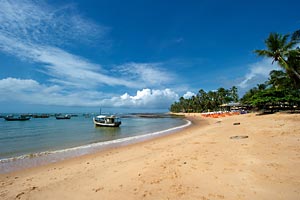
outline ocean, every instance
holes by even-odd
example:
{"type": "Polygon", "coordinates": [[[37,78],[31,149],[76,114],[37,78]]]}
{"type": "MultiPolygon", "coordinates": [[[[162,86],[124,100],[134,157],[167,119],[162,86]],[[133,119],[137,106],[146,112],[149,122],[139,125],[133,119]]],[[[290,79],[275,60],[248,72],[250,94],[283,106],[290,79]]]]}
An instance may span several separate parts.
{"type": "Polygon", "coordinates": [[[83,155],[104,149],[128,144],[149,139],[160,135],[172,133],[190,124],[191,123],[181,118],[165,114],[132,114],[120,115],[122,123],[119,128],[99,127],[95,127],[90,115],[79,114],[68,120],[57,120],[54,116],[47,118],[32,118],[27,121],[6,121],[0,118],[0,173],[4,173],[16,170],[40,165],[59,161],[64,159],[83,155]]]}

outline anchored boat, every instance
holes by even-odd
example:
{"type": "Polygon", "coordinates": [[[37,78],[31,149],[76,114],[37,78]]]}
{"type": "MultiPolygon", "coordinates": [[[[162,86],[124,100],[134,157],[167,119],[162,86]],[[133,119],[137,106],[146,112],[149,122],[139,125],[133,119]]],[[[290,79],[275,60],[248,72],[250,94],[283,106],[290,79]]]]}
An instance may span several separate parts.
{"type": "Polygon", "coordinates": [[[117,117],[113,115],[109,116],[103,115],[99,115],[95,117],[94,116],[93,121],[96,126],[109,127],[119,127],[121,124],[120,118],[117,117]]]}
{"type": "Polygon", "coordinates": [[[3,118],[7,121],[26,121],[30,119],[30,117],[29,116],[23,115],[16,117],[12,115],[9,115],[3,118]]]}
{"type": "Polygon", "coordinates": [[[71,119],[71,115],[57,115],[56,118],[58,120],[67,119],[71,119]]]}

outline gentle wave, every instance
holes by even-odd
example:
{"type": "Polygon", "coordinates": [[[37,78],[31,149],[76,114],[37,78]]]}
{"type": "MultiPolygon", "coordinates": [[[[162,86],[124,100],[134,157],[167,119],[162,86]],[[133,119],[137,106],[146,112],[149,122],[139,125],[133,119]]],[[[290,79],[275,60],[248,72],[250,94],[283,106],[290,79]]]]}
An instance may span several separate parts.
{"type": "Polygon", "coordinates": [[[160,131],[150,133],[141,135],[127,137],[108,141],[84,145],[60,150],[40,152],[38,153],[33,153],[15,157],[7,158],[0,159],[0,173],[5,173],[19,169],[36,166],[43,164],[51,163],[55,162],[69,158],[88,154],[105,148],[117,146],[123,144],[129,144],[137,142],[146,140],[146,139],[165,134],[174,132],[191,125],[191,121],[185,119],[186,124],[179,126],[160,131]]]}
{"type": "Polygon", "coordinates": [[[23,135],[15,136],[11,136],[0,138],[0,141],[3,141],[13,139],[27,138],[39,136],[42,134],[29,134],[27,135],[23,135]]]}

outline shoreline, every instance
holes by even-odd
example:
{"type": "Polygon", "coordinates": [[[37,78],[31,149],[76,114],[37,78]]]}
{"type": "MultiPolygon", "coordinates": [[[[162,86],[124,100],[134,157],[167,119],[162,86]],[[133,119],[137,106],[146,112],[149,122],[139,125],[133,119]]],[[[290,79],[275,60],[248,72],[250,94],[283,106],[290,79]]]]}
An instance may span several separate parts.
{"type": "Polygon", "coordinates": [[[38,167],[0,175],[0,198],[5,199],[94,199],[122,199],[125,195],[127,199],[250,199],[299,199],[300,195],[300,164],[300,129],[298,125],[300,118],[300,114],[278,114],[259,116],[252,114],[241,115],[215,119],[204,119],[195,114],[186,117],[192,121],[192,125],[176,133],[137,143],[111,149],[38,167]],[[246,138],[233,138],[236,136],[249,136],[246,138]],[[232,125],[238,121],[239,125],[232,125]]]}
{"type": "Polygon", "coordinates": [[[29,168],[37,167],[66,160],[90,154],[96,153],[107,150],[107,149],[116,148],[120,146],[125,146],[145,141],[154,139],[158,137],[162,137],[167,135],[176,133],[182,129],[191,125],[191,121],[184,119],[186,122],[185,124],[163,130],[148,133],[140,135],[131,136],[117,139],[101,142],[97,142],[79,146],[58,150],[40,152],[28,154],[23,155],[14,157],[0,159],[0,174],[4,174],[29,168]]]}

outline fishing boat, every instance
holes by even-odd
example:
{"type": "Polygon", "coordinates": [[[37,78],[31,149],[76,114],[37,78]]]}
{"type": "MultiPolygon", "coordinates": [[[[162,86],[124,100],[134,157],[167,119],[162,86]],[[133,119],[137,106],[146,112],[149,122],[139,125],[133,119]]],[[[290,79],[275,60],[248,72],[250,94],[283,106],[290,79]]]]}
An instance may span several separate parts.
{"type": "Polygon", "coordinates": [[[35,114],[31,116],[34,118],[48,118],[51,116],[48,114],[35,114]]]}
{"type": "Polygon", "coordinates": [[[26,121],[30,119],[30,117],[25,115],[21,115],[17,117],[16,117],[12,115],[7,115],[9,116],[5,116],[4,119],[7,121],[26,121]]]}
{"type": "Polygon", "coordinates": [[[94,121],[95,126],[110,127],[119,127],[121,124],[120,118],[117,117],[113,115],[109,116],[103,115],[99,115],[93,118],[93,123],[94,121]]]}
{"type": "Polygon", "coordinates": [[[67,119],[71,119],[71,115],[57,115],[56,118],[58,120],[67,119]]]}

